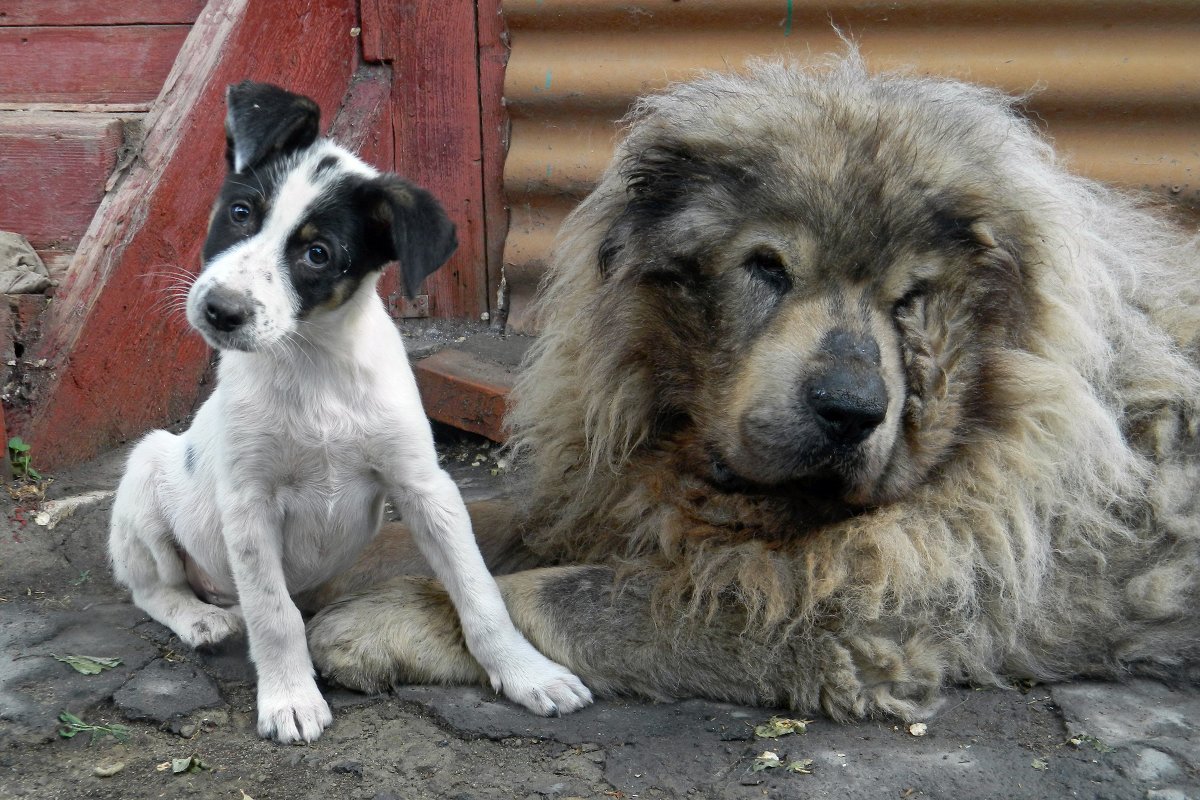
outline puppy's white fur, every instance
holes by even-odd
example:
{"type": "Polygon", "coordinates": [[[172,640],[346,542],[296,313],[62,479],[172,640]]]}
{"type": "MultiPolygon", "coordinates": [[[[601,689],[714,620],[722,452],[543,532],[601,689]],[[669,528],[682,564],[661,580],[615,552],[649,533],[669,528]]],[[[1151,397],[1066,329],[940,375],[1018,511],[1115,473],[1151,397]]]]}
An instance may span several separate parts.
{"type": "Polygon", "coordinates": [[[116,576],[132,590],[134,602],[193,647],[214,644],[245,628],[258,677],[259,734],[282,742],[313,741],[331,721],[330,711],[315,683],[301,616],[290,596],[316,586],[350,565],[380,527],[385,499],[391,497],[459,612],[467,646],[489,675],[493,688],[543,716],[578,709],[591,701],[590,693],[569,671],[539,654],[515,628],[478,550],[460,493],[438,464],[431,435],[399,334],[376,293],[377,272],[338,307],[297,319],[298,301],[280,267],[285,242],[307,205],[322,193],[315,166],[322,157],[337,156],[340,175],[375,176],[375,171],[337,146],[321,140],[290,161],[276,201],[258,234],[215,257],[194,284],[188,302],[189,321],[222,351],[217,387],[184,435],[155,430],[135,447],[115,498],[109,548],[116,576]],[[204,293],[222,286],[252,297],[257,308],[249,330],[227,335],[208,327],[202,312],[204,293]],[[199,599],[188,580],[188,563],[193,562],[192,576],[210,599],[238,604],[223,608],[199,599]]]}

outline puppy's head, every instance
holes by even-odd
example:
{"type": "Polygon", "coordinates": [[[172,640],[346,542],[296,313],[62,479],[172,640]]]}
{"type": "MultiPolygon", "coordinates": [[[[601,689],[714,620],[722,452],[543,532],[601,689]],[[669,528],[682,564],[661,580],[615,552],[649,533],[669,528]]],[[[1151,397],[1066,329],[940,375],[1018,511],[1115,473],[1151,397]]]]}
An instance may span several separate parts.
{"type": "Polygon", "coordinates": [[[319,111],[314,101],[270,85],[245,82],[229,87],[226,125],[228,174],[213,209],[203,253],[203,270],[191,288],[186,309],[189,321],[213,347],[256,352],[288,337],[305,324],[328,318],[360,292],[374,291],[375,277],[389,261],[399,260],[407,294],[411,297],[426,277],[444,264],[456,246],[455,228],[431,194],[392,174],[380,174],[343,149],[318,137],[319,111]]]}

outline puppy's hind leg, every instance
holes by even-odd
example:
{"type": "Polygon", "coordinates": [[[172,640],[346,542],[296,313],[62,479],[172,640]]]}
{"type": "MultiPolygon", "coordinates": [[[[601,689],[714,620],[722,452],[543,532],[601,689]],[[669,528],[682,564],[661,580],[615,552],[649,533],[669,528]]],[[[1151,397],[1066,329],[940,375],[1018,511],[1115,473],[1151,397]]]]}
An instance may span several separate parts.
{"type": "Polygon", "coordinates": [[[168,627],[187,645],[196,647],[215,644],[241,631],[243,622],[236,612],[203,602],[196,596],[188,582],[184,563],[180,556],[159,498],[164,479],[163,463],[178,450],[178,437],[165,431],[155,431],[140,442],[131,454],[115,497],[110,528],[109,553],[115,577],[131,591],[134,603],[158,622],[168,627]]]}

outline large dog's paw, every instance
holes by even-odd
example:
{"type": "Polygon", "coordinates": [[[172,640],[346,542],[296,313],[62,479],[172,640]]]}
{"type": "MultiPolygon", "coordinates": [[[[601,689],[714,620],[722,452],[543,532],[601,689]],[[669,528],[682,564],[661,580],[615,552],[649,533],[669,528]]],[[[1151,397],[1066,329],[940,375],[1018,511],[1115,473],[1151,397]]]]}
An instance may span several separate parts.
{"type": "Polygon", "coordinates": [[[408,577],[392,581],[368,594],[343,600],[326,607],[310,621],[307,632],[310,654],[317,669],[324,677],[345,687],[368,693],[379,692],[401,683],[478,684],[486,678],[482,668],[466,651],[453,607],[439,585],[426,578],[408,577]]]}
{"type": "Polygon", "coordinates": [[[518,634],[502,651],[485,657],[495,666],[487,668],[493,690],[503,694],[510,700],[541,716],[557,716],[578,710],[592,703],[593,699],[591,692],[570,670],[547,658],[518,634]]]}
{"type": "Polygon", "coordinates": [[[286,744],[315,741],[332,721],[332,715],[327,703],[311,678],[288,687],[265,687],[260,683],[258,695],[258,720],[257,729],[260,736],[286,744]]]}

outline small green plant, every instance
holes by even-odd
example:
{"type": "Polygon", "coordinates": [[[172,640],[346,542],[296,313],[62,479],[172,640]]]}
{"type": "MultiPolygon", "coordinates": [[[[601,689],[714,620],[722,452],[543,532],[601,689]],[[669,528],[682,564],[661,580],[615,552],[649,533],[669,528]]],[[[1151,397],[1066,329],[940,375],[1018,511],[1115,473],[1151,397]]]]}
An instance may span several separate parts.
{"type": "Polygon", "coordinates": [[[127,743],[130,739],[129,730],[124,726],[119,724],[105,725],[95,725],[87,723],[69,712],[65,711],[59,714],[59,720],[62,724],[57,731],[62,738],[71,738],[82,732],[90,732],[91,736],[90,744],[105,735],[112,735],[118,742],[127,743]]]}
{"type": "Polygon", "coordinates": [[[11,437],[8,442],[8,451],[12,469],[12,476],[17,479],[39,481],[41,477],[40,473],[32,466],[31,445],[27,443],[20,437],[11,437]]]}

